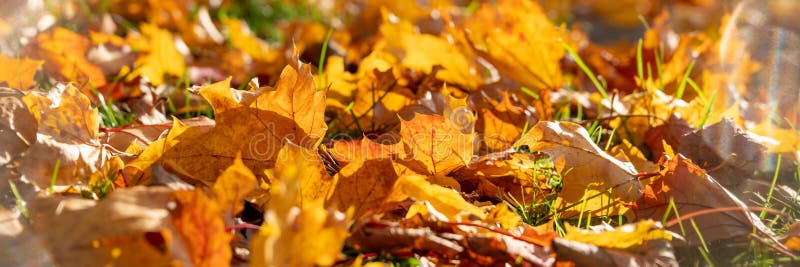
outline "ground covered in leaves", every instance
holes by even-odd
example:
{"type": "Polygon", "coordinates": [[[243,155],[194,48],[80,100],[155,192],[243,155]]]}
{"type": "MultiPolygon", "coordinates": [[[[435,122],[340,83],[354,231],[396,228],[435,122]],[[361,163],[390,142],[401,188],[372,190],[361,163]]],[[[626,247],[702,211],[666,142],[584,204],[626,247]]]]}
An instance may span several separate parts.
{"type": "Polygon", "coordinates": [[[0,74],[0,266],[159,266],[168,265],[229,266],[414,266],[453,265],[476,266],[564,266],[795,265],[800,245],[800,134],[795,128],[800,121],[798,3],[786,0],[758,1],[693,0],[557,1],[391,1],[330,0],[310,1],[69,0],[65,1],[10,0],[0,4],[0,74]]]}

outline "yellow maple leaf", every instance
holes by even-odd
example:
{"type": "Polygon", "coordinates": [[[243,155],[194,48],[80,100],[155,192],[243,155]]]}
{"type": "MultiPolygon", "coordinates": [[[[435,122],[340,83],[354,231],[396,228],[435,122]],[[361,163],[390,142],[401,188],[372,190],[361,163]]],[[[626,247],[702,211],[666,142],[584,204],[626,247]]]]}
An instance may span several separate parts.
{"type": "Polygon", "coordinates": [[[324,208],[324,198],[309,199],[299,202],[304,194],[306,174],[303,169],[304,165],[292,166],[293,162],[283,162],[285,171],[281,172],[280,179],[275,180],[271,186],[270,191],[271,198],[266,208],[265,222],[258,234],[251,241],[251,254],[250,265],[255,266],[328,266],[333,265],[340,252],[348,233],[348,226],[351,220],[352,212],[344,214],[334,210],[324,208]]]}
{"type": "MultiPolygon", "coordinates": [[[[319,157],[316,150],[302,147],[291,143],[287,143],[278,154],[276,163],[274,167],[264,171],[269,178],[270,184],[276,184],[283,180],[288,179],[296,180],[301,187],[295,205],[301,206],[305,203],[313,201],[323,201],[330,197],[334,186],[337,184],[336,177],[332,177],[328,174],[319,157]]],[[[262,205],[266,203],[261,202],[257,203],[262,205]]]]}
{"type": "Polygon", "coordinates": [[[27,89],[35,84],[34,77],[36,71],[45,62],[42,60],[33,60],[26,57],[22,58],[9,58],[4,54],[0,54],[0,84],[5,83],[7,86],[21,90],[27,89]]]}
{"type": "Polygon", "coordinates": [[[101,69],[87,60],[86,56],[91,44],[87,37],[57,26],[51,33],[41,33],[36,36],[36,41],[28,48],[28,52],[35,58],[41,59],[45,61],[44,68],[47,73],[64,81],[75,82],[79,84],[90,84],[91,86],[98,87],[105,84],[106,80],[101,69]]]}
{"type": "Polygon", "coordinates": [[[411,120],[401,120],[400,134],[406,149],[404,163],[419,173],[439,175],[445,175],[467,164],[473,155],[475,132],[462,133],[457,125],[444,117],[439,115],[428,115],[416,113],[411,120]]]}
{"type": "Polygon", "coordinates": [[[402,192],[413,199],[419,201],[426,201],[430,203],[432,207],[445,216],[450,220],[457,221],[464,216],[474,216],[483,220],[487,215],[481,209],[463,199],[457,191],[434,184],[430,183],[425,176],[412,173],[402,174],[398,179],[397,185],[402,192]]]}
{"type": "Polygon", "coordinates": [[[185,65],[183,56],[178,50],[175,45],[172,34],[168,31],[160,28],[154,24],[145,23],[140,26],[142,35],[137,37],[129,36],[128,41],[133,49],[143,53],[137,59],[134,64],[134,69],[128,78],[131,79],[137,76],[143,76],[147,78],[151,84],[158,86],[164,82],[164,75],[167,74],[178,77],[184,75],[185,65]]]}
{"type": "Polygon", "coordinates": [[[241,159],[241,155],[237,155],[232,165],[222,172],[213,185],[214,198],[220,205],[225,213],[234,216],[243,210],[242,200],[252,191],[257,187],[257,179],[250,169],[245,166],[241,159]]]}
{"type": "MultiPolygon", "coordinates": [[[[281,149],[288,141],[308,149],[315,149],[324,136],[328,126],[324,122],[325,91],[317,91],[309,66],[295,60],[296,64],[285,67],[275,88],[267,87],[249,91],[241,91],[230,88],[230,79],[201,88],[200,93],[214,108],[216,124],[212,129],[204,129],[202,133],[189,135],[185,133],[175,138],[176,145],[164,152],[163,159],[166,166],[184,177],[210,184],[217,178],[219,170],[231,165],[236,154],[241,152],[243,161],[258,177],[265,170],[273,167],[281,149]]],[[[260,176],[262,182],[267,178],[260,176]]]]}
{"type": "Polygon", "coordinates": [[[602,247],[620,249],[634,249],[642,246],[643,243],[648,240],[660,239],[671,240],[671,235],[664,230],[657,226],[653,220],[648,219],[636,223],[623,225],[608,231],[596,232],[582,229],[566,224],[566,234],[563,238],[569,240],[596,245],[602,247]]]}
{"type": "Polygon", "coordinates": [[[387,51],[399,50],[404,52],[401,63],[408,68],[431,74],[435,65],[445,68],[435,73],[437,78],[450,83],[457,84],[469,89],[477,88],[482,79],[476,68],[471,51],[461,48],[461,44],[456,44],[444,38],[435,35],[415,33],[413,26],[410,22],[402,20],[395,22],[388,18],[395,15],[389,14],[387,10],[382,10],[384,21],[379,30],[385,39],[387,51]]]}
{"type": "Polygon", "coordinates": [[[233,236],[225,230],[225,225],[221,216],[222,208],[214,201],[207,197],[203,191],[198,189],[190,191],[177,191],[173,194],[177,207],[173,212],[172,223],[178,233],[183,240],[192,263],[196,266],[229,266],[232,255],[230,247],[230,242],[233,236]]]}

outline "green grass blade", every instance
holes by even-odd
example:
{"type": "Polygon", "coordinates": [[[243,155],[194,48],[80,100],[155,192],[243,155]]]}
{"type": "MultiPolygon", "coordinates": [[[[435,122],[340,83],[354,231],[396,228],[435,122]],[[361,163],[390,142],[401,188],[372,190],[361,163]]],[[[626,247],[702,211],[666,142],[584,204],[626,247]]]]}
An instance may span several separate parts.
{"type": "Polygon", "coordinates": [[[604,99],[608,99],[609,97],[606,90],[599,81],[592,71],[588,67],[577,53],[570,47],[565,43],[561,41],[561,44],[578,65],[585,73],[588,76],[603,98],[604,99]]]}
{"type": "Polygon", "coordinates": [[[323,89],[324,85],[327,82],[322,79],[325,65],[325,61],[327,52],[328,45],[332,36],[333,31],[333,27],[330,27],[327,32],[324,40],[320,54],[320,58],[318,68],[318,79],[319,77],[318,86],[318,91],[323,89]]]}
{"type": "Polygon", "coordinates": [[[50,183],[49,188],[49,195],[52,195],[54,192],[54,188],[56,180],[60,167],[60,159],[58,159],[55,164],[55,166],[52,174],[50,183]]]}
{"type": "Polygon", "coordinates": [[[684,73],[683,78],[677,90],[675,98],[677,99],[681,99],[683,95],[688,81],[689,76],[694,66],[695,62],[696,61],[692,60],[684,73]]]}

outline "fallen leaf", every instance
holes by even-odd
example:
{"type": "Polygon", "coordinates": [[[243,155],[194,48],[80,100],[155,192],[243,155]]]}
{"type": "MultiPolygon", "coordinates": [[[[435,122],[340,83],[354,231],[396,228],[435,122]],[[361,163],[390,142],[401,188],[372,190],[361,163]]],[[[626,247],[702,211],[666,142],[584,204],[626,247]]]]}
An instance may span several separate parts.
{"type": "Polygon", "coordinates": [[[232,217],[238,214],[244,209],[242,201],[251,192],[255,190],[258,184],[256,177],[253,173],[242,161],[240,155],[237,155],[232,165],[225,169],[215,182],[212,187],[214,194],[214,199],[219,205],[224,215],[228,215],[232,217]]]}
{"type": "Polygon", "coordinates": [[[656,240],[645,242],[644,254],[639,254],[616,249],[604,248],[593,245],[560,238],[556,238],[553,242],[557,258],[560,261],[570,262],[578,266],[679,266],[676,256],[669,242],[665,240],[656,240]]]}
{"type": "Polygon", "coordinates": [[[430,74],[434,73],[437,78],[448,83],[457,84],[469,89],[476,88],[482,80],[476,68],[472,52],[447,39],[435,35],[415,33],[413,26],[410,22],[403,20],[397,20],[397,17],[386,10],[382,9],[384,20],[379,29],[384,38],[388,51],[398,50],[402,52],[401,63],[408,68],[430,74]],[[434,66],[442,66],[443,70],[434,72],[434,66]],[[394,17],[394,20],[389,17],[394,17]]]}
{"type": "Polygon", "coordinates": [[[25,178],[39,188],[45,188],[49,187],[56,163],[61,163],[54,185],[71,185],[78,181],[80,177],[86,177],[98,169],[108,152],[102,148],[98,139],[100,118],[97,109],[92,107],[88,97],[82,94],[80,90],[70,84],[56,86],[46,93],[42,92],[31,92],[23,97],[23,101],[38,122],[38,127],[36,143],[31,144],[24,156],[20,158],[20,165],[16,168],[25,178]]]}
{"type": "MultiPolygon", "coordinates": [[[[254,266],[308,266],[319,265],[326,266],[333,265],[341,250],[348,233],[348,226],[352,217],[351,211],[346,214],[330,209],[324,209],[324,199],[320,198],[303,199],[305,184],[302,165],[294,166],[287,162],[286,171],[281,173],[280,178],[274,181],[270,186],[270,199],[264,215],[265,221],[259,232],[251,241],[250,251],[251,255],[250,263],[254,266]]],[[[290,148],[284,148],[283,152],[290,148]]]]}
{"type": "Polygon", "coordinates": [[[4,144],[0,150],[0,165],[4,165],[28,149],[28,147],[36,142],[37,120],[27,107],[23,101],[23,93],[17,90],[0,86],[0,143],[4,144]]]}
{"type": "Polygon", "coordinates": [[[340,165],[345,165],[352,161],[363,159],[398,159],[398,157],[404,153],[402,143],[391,139],[395,138],[388,138],[381,140],[373,140],[363,136],[361,140],[343,141],[338,141],[334,142],[333,147],[328,150],[340,165]]]}
{"type": "Polygon", "coordinates": [[[595,245],[601,247],[628,250],[635,250],[639,249],[647,242],[653,240],[671,240],[671,236],[663,230],[661,226],[656,224],[653,220],[643,220],[636,223],[623,225],[607,231],[591,231],[578,228],[568,224],[566,226],[567,233],[563,237],[564,239],[574,241],[595,245]]]}
{"type": "MultiPolygon", "coordinates": [[[[679,154],[679,156],[659,163],[662,167],[662,176],[655,178],[645,186],[644,195],[636,204],[635,215],[635,220],[651,219],[656,220],[673,219],[700,211],[732,207],[742,209],[737,211],[726,211],[718,212],[693,218],[705,242],[708,242],[750,234],[755,230],[766,236],[774,236],[771,232],[761,221],[757,216],[747,211],[747,206],[703,170],[686,158],[679,154]],[[672,210],[668,210],[669,202],[673,201],[678,215],[672,210]]],[[[687,221],[682,221],[683,228],[680,224],[666,226],[668,230],[683,235],[690,244],[700,244],[700,239],[687,221]]]]}
{"type": "Polygon", "coordinates": [[[519,226],[523,224],[521,217],[516,213],[512,211],[508,208],[508,204],[503,203],[498,204],[492,209],[484,220],[488,224],[492,225],[496,225],[503,229],[508,230],[515,229],[519,226]]]}
{"type": "Polygon", "coordinates": [[[450,220],[457,221],[465,215],[474,216],[481,219],[485,218],[486,214],[479,208],[464,200],[458,192],[432,183],[428,182],[425,176],[414,174],[406,174],[398,177],[397,185],[404,194],[418,201],[427,201],[439,212],[440,212],[450,220]]]}
{"type": "Polygon", "coordinates": [[[275,88],[266,87],[251,91],[240,91],[230,88],[230,79],[201,88],[200,93],[210,102],[214,109],[216,125],[205,133],[194,135],[185,135],[176,136],[176,145],[164,152],[163,158],[166,167],[171,168],[184,177],[210,184],[217,178],[220,169],[230,166],[236,154],[241,152],[243,162],[257,175],[261,175],[265,169],[274,167],[280,150],[288,141],[307,149],[315,149],[324,135],[327,128],[324,120],[325,92],[317,90],[311,73],[311,66],[295,61],[294,65],[286,66],[275,88]]]}
{"type": "Polygon", "coordinates": [[[27,57],[9,58],[4,54],[0,54],[0,85],[2,85],[14,88],[21,90],[25,90],[36,84],[35,83],[34,76],[38,68],[41,67],[44,62],[43,60],[33,60],[27,57]]]}
{"type": "Polygon", "coordinates": [[[31,214],[34,223],[33,229],[42,239],[44,244],[49,251],[55,264],[67,266],[79,266],[112,264],[122,266],[161,265],[169,265],[174,263],[187,265],[192,263],[183,243],[178,240],[179,235],[170,224],[170,203],[173,198],[173,191],[163,187],[134,187],[114,191],[103,200],[97,201],[83,199],[54,197],[38,199],[32,202],[31,214]]]}
{"type": "Polygon", "coordinates": [[[559,28],[552,24],[538,3],[534,2],[515,0],[499,1],[498,5],[483,3],[473,15],[468,17],[463,27],[470,30],[467,35],[477,53],[491,62],[501,74],[505,75],[527,87],[535,90],[547,88],[558,88],[562,82],[562,76],[559,61],[563,58],[565,51],[560,42],[564,32],[564,28],[559,28]]]}
{"type": "Polygon", "coordinates": [[[349,163],[339,171],[334,179],[337,183],[334,189],[328,205],[332,205],[341,209],[354,208],[354,213],[357,218],[369,210],[377,208],[387,201],[402,201],[406,197],[395,190],[395,185],[398,177],[393,168],[391,160],[385,159],[358,158],[349,163]]]}
{"type": "Polygon", "coordinates": [[[140,26],[141,36],[129,36],[128,40],[132,48],[143,53],[138,57],[134,63],[134,69],[128,77],[144,76],[155,86],[161,85],[164,81],[164,75],[168,74],[176,77],[180,77],[184,75],[185,67],[183,56],[175,46],[172,36],[169,31],[160,28],[153,24],[145,23],[140,26]]]}
{"type": "Polygon", "coordinates": [[[527,146],[532,151],[540,151],[549,155],[556,161],[564,160],[567,172],[563,179],[563,186],[554,208],[561,211],[560,218],[570,218],[580,214],[582,210],[597,215],[601,213],[608,215],[623,215],[627,209],[619,202],[629,202],[638,200],[641,196],[643,187],[636,177],[637,170],[628,163],[624,163],[610,156],[592,142],[586,130],[579,125],[568,122],[539,122],[515,143],[514,147],[527,146]],[[611,200],[602,192],[611,189],[611,200]],[[568,206],[578,203],[572,207],[567,209],[568,206]],[[591,199],[587,198],[599,195],[591,199]]]}
{"type": "Polygon", "coordinates": [[[522,133],[525,125],[535,123],[525,113],[523,108],[512,103],[509,93],[503,92],[500,102],[488,99],[490,106],[481,109],[480,115],[477,120],[476,131],[480,133],[483,140],[482,145],[484,145],[489,152],[499,152],[511,148],[513,144],[522,133]]]}
{"type": "MultiPolygon", "coordinates": [[[[302,208],[306,202],[325,201],[330,198],[337,183],[339,176],[331,177],[326,171],[316,150],[309,149],[290,143],[285,144],[278,154],[276,165],[271,169],[266,170],[265,173],[269,179],[269,184],[278,184],[285,180],[288,182],[298,181],[300,188],[294,204],[302,208]]],[[[262,201],[255,201],[259,205],[267,204],[262,201]]],[[[265,193],[257,191],[258,195],[265,193]]]]}
{"type": "Polygon", "coordinates": [[[184,191],[174,191],[173,196],[176,205],[175,209],[171,214],[171,222],[183,241],[190,259],[194,266],[229,266],[232,255],[230,245],[232,235],[226,229],[222,218],[223,208],[216,202],[207,197],[202,190],[184,191]]]}
{"type": "Polygon", "coordinates": [[[405,146],[406,154],[403,160],[409,167],[420,173],[439,175],[445,175],[467,164],[473,155],[475,132],[462,133],[454,123],[439,115],[427,115],[416,113],[411,120],[401,120],[400,135],[405,146]]]}
{"type": "Polygon", "coordinates": [[[757,142],[756,138],[735,125],[731,119],[724,119],[719,122],[683,136],[680,140],[677,152],[682,154],[698,165],[710,170],[709,174],[719,183],[730,188],[736,187],[744,179],[753,175],[755,171],[760,169],[765,158],[766,147],[757,142]]]}
{"type": "Polygon", "coordinates": [[[44,68],[49,75],[56,77],[60,80],[66,82],[71,82],[99,87],[105,84],[106,80],[101,69],[97,66],[88,61],[86,56],[91,44],[88,38],[64,28],[56,27],[49,33],[41,33],[37,35],[35,41],[27,49],[31,56],[45,61],[44,68]]]}

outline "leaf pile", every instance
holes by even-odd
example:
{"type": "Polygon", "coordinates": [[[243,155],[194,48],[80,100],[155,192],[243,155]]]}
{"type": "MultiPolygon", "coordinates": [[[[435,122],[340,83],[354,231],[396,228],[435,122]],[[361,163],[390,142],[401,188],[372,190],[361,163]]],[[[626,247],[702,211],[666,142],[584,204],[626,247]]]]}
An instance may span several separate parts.
{"type": "MultiPolygon", "coordinates": [[[[693,264],[790,264],[800,247],[797,219],[800,212],[800,133],[793,128],[800,122],[798,92],[782,88],[772,90],[780,99],[767,99],[757,82],[770,73],[739,22],[747,4],[737,5],[731,14],[722,14],[724,1],[519,1],[319,1],[260,2],[256,1],[77,1],[53,8],[28,3],[15,15],[0,16],[0,157],[3,200],[0,265],[26,265],[369,266],[387,263],[400,265],[533,266],[637,266],[693,264]],[[669,10],[690,7],[707,19],[679,32],[671,27],[691,20],[684,13],[670,17],[669,10]],[[633,32],[637,39],[612,46],[612,37],[595,37],[603,31],[633,32]],[[276,21],[268,12],[278,12],[290,20],[276,21]]],[[[749,8],[771,13],[764,27],[775,27],[793,41],[799,36],[778,10],[800,6],[778,1],[749,8]]]]}

